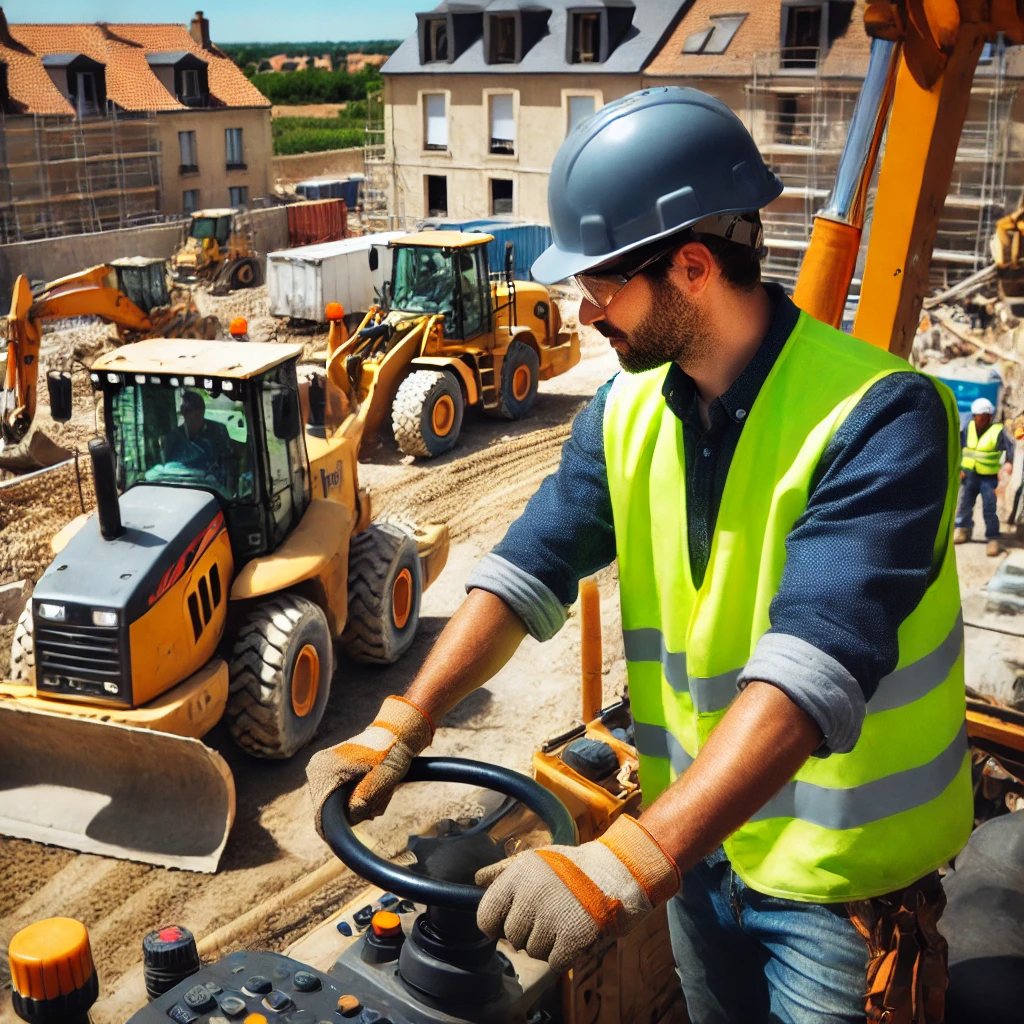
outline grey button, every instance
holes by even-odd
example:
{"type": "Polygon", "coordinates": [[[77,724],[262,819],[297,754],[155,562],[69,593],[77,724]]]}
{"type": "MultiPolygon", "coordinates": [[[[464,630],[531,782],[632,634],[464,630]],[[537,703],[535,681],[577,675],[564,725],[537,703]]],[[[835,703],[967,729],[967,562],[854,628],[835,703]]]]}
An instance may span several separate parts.
{"type": "Polygon", "coordinates": [[[735,418],[741,421],[745,419],[747,415],[747,411],[744,409],[738,409],[735,414],[735,418]]]}
{"type": "Polygon", "coordinates": [[[712,453],[711,447],[705,447],[702,453],[705,458],[710,457],[712,453]]]}

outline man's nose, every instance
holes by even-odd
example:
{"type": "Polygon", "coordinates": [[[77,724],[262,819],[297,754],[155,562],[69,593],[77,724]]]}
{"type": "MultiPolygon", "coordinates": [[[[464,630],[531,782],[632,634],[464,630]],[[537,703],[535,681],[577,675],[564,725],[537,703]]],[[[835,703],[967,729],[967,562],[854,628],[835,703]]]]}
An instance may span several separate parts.
{"type": "Polygon", "coordinates": [[[585,297],[582,297],[579,312],[579,322],[584,325],[589,325],[602,318],[604,314],[604,309],[598,306],[585,297]]]}

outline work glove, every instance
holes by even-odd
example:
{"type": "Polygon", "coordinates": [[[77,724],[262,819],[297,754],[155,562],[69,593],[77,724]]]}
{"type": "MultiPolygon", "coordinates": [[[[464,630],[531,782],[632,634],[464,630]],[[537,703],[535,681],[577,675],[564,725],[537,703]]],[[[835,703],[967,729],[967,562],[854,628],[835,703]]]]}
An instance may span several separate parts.
{"type": "Polygon", "coordinates": [[[315,813],[316,831],[324,839],[321,819],[323,805],[329,796],[344,785],[359,780],[349,801],[347,818],[353,824],[378,816],[386,809],[395,787],[405,776],[412,760],[432,742],[434,727],[429,715],[403,697],[388,696],[371,725],[358,735],[338,745],[315,754],[308,763],[306,773],[315,813]]]}
{"type": "Polygon", "coordinates": [[[601,940],[624,935],[656,907],[671,898],[680,888],[680,874],[676,865],[642,825],[629,815],[621,815],[600,838],[577,847],[551,846],[525,852],[476,872],[476,885],[489,886],[477,909],[477,926],[493,940],[504,936],[517,949],[525,949],[530,957],[547,960],[554,972],[564,972],[601,940]]]}

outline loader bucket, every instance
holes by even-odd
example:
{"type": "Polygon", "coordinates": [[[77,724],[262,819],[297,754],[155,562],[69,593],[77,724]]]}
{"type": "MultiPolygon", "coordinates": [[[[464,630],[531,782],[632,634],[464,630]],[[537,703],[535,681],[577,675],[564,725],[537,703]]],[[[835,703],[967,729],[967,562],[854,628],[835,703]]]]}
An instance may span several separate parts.
{"type": "Polygon", "coordinates": [[[15,444],[4,444],[0,441],[0,469],[18,473],[28,472],[51,467],[72,458],[73,452],[51,440],[45,433],[33,427],[23,439],[15,444]]]}
{"type": "Polygon", "coordinates": [[[221,756],[198,740],[150,730],[48,712],[21,709],[11,702],[0,705],[0,834],[106,856],[201,872],[215,872],[234,818],[235,796],[233,776],[221,756]]]}

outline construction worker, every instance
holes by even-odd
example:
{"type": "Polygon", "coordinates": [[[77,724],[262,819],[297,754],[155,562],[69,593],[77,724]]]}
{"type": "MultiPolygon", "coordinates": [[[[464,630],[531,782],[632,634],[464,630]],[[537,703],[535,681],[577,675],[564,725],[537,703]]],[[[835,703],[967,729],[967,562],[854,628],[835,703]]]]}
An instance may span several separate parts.
{"type": "Polygon", "coordinates": [[[997,509],[996,489],[1002,465],[1011,470],[1016,443],[1001,423],[993,422],[995,408],[989,399],[982,397],[972,403],[970,421],[962,432],[961,493],[954,534],[954,544],[963,544],[971,539],[975,506],[980,492],[986,531],[986,554],[991,557],[997,556],[1003,550],[999,540],[1000,526],[997,509]]]}
{"type": "Polygon", "coordinates": [[[347,806],[353,821],[380,814],[396,784],[451,708],[501,669],[527,634],[544,641],[563,625],[581,579],[617,559],[626,663],[645,807],[638,819],[623,815],[595,842],[529,851],[480,871],[479,927],[563,971],[599,942],[627,931],[654,907],[667,902],[673,952],[694,1023],[782,1021],[802,1024],[891,1019],[941,1020],[946,948],[934,925],[944,903],[936,869],[957,853],[971,833],[973,811],[965,709],[959,588],[951,543],[958,454],[956,401],[947,389],[881,349],[859,342],[801,313],[779,287],[760,283],[761,210],[783,191],[742,124],[723,103],[693,89],[646,89],[609,104],[571,132],[554,161],[548,192],[553,244],[532,267],[541,283],[574,277],[583,294],[579,320],[606,335],[623,368],[577,416],[560,465],[467,582],[468,593],[404,696],[387,697],[372,725],[353,739],[316,755],[307,768],[319,828],[323,800],[340,786],[358,779],[347,806]]]}
{"type": "Polygon", "coordinates": [[[183,422],[162,439],[162,449],[165,463],[176,463],[186,468],[212,473],[222,469],[231,455],[231,442],[227,428],[221,423],[206,418],[206,405],[202,395],[195,391],[187,390],[182,393],[179,411],[183,422]]]}

